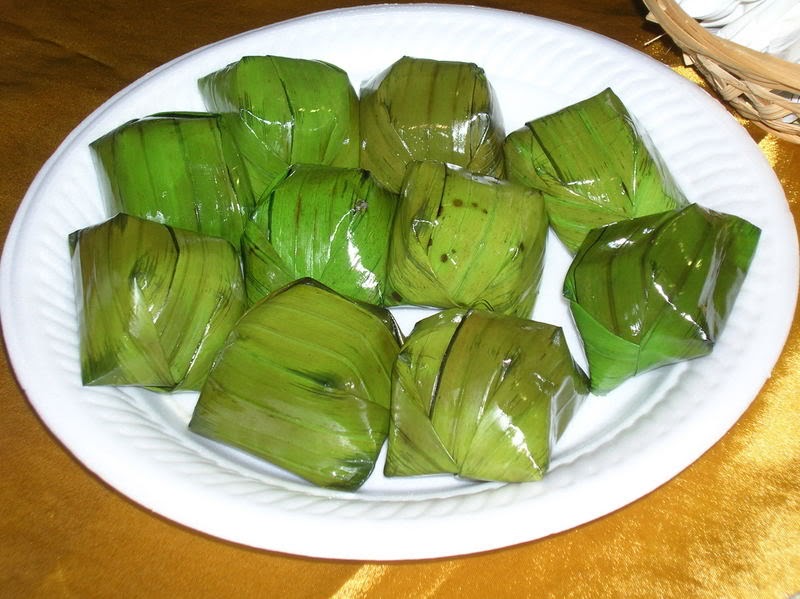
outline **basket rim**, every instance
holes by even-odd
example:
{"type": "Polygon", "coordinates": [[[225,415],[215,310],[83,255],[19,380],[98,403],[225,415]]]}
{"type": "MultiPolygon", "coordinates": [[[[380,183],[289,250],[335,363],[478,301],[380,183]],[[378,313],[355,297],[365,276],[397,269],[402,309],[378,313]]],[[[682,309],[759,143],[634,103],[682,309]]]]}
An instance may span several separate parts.
{"type": "Polygon", "coordinates": [[[745,79],[756,80],[763,85],[800,94],[800,65],[747,47],[732,41],[717,36],[707,30],[696,20],[685,12],[675,0],[643,0],[653,20],[688,54],[699,54],[709,58],[745,79]]]}

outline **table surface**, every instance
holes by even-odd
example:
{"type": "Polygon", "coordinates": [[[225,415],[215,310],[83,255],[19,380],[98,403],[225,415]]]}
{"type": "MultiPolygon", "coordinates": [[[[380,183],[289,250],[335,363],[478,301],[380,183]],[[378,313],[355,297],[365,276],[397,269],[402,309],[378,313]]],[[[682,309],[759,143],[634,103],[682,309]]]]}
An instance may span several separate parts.
{"type": "MultiPolygon", "coordinates": [[[[0,372],[0,596],[7,597],[396,597],[788,597],[800,592],[800,427],[800,337],[796,316],[789,340],[770,380],[734,428],[696,463],[652,493],[610,515],[551,537],[496,551],[454,559],[385,563],[308,559],[233,545],[172,523],[132,503],[79,464],[38,419],[16,381],[4,352],[0,372]]],[[[65,136],[104,100],[155,67],[190,50],[254,28],[312,12],[364,3],[323,0],[309,0],[301,7],[254,0],[164,2],[105,0],[42,1],[33,3],[9,0],[0,4],[0,153],[3,163],[0,191],[3,239],[30,181],[65,136]]],[[[646,44],[661,32],[644,20],[645,8],[635,0],[537,1],[505,0],[478,4],[553,18],[599,32],[647,53],[699,83],[667,38],[646,44]]],[[[743,122],[769,160],[784,187],[796,223],[800,215],[800,146],[778,140],[743,122]]]]}

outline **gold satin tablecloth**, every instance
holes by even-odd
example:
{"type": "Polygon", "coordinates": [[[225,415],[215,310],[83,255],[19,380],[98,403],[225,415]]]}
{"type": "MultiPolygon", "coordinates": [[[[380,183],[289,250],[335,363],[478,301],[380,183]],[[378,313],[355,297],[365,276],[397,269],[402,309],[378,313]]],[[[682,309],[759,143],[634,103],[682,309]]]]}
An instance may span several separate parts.
{"type": "MultiPolygon", "coordinates": [[[[129,501],[85,469],[42,425],[16,382],[4,352],[0,378],[0,598],[168,597],[173,598],[263,597],[388,598],[601,597],[786,598],[800,592],[800,334],[797,317],[789,341],[766,386],[735,427],[691,467],[655,491],[617,512],[563,533],[510,548],[460,558],[398,563],[364,563],[302,558],[237,546],[173,524],[129,501]]],[[[96,107],[144,73],[192,49],[254,28],[311,12],[361,3],[332,0],[310,0],[300,5],[259,0],[157,2],[109,0],[37,1],[6,0],[0,4],[0,204],[3,238],[32,178],[66,135],[96,107]]],[[[599,32],[652,55],[693,78],[668,39],[644,45],[661,32],[644,21],[644,8],[635,0],[499,0],[480,4],[553,18],[599,32]]],[[[770,161],[784,187],[796,222],[800,216],[800,146],[778,141],[751,126],[750,132],[770,161]]]]}

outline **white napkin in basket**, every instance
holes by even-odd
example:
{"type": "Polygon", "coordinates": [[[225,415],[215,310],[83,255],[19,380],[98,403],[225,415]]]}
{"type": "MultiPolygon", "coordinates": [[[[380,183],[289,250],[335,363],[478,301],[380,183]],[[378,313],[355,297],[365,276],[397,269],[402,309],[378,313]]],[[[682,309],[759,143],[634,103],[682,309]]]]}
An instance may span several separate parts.
{"type": "Polygon", "coordinates": [[[760,52],[768,53],[791,62],[800,63],[800,0],[679,0],[680,7],[701,24],[720,37],[730,40],[760,52]]]}

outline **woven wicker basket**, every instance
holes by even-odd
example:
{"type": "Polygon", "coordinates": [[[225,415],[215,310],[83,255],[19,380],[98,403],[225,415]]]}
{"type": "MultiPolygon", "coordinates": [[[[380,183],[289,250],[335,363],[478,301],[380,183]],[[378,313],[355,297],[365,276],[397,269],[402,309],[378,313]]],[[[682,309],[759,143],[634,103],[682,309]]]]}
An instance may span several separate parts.
{"type": "Polygon", "coordinates": [[[643,0],[650,12],[649,19],[659,24],[691,61],[697,69],[724,100],[730,103],[740,115],[779,137],[800,144],[800,104],[792,101],[785,96],[800,94],[800,66],[720,38],[707,31],[697,21],[686,14],[674,0],[643,0]]]}

